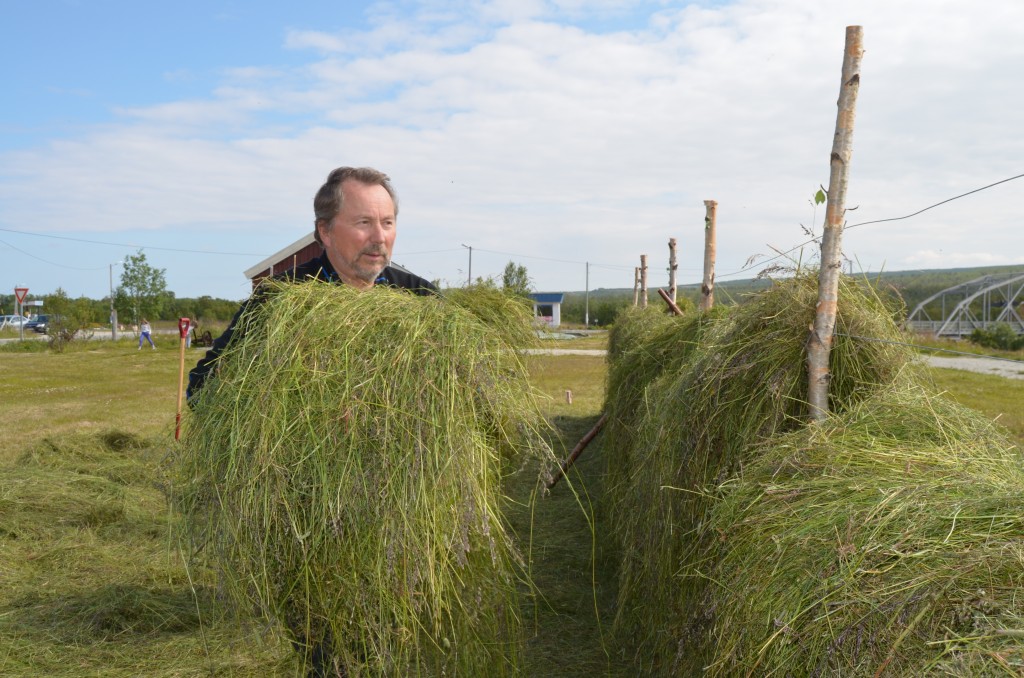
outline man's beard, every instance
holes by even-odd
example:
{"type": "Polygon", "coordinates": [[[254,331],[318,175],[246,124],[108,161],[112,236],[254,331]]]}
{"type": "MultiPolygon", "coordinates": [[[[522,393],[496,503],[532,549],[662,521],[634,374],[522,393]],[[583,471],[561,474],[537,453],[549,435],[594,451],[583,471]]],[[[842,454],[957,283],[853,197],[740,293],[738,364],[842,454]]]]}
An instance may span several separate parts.
{"type": "Polygon", "coordinates": [[[368,248],[360,252],[350,266],[355,275],[361,280],[371,283],[375,282],[386,266],[390,264],[390,258],[384,248],[368,248]],[[375,265],[372,266],[361,262],[362,255],[379,255],[385,258],[384,262],[379,267],[375,265]]]}

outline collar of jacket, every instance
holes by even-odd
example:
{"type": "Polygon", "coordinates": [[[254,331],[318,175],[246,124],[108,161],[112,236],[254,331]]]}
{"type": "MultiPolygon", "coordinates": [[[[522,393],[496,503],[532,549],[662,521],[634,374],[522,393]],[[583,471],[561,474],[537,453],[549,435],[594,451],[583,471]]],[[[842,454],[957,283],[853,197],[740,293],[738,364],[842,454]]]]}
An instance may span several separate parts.
{"type": "MultiPolygon", "coordinates": [[[[318,259],[318,263],[323,276],[326,281],[341,284],[345,284],[338,275],[327,255],[326,251],[323,251],[318,259]]],[[[374,285],[386,285],[391,283],[387,275],[387,265],[374,281],[374,285]]]]}

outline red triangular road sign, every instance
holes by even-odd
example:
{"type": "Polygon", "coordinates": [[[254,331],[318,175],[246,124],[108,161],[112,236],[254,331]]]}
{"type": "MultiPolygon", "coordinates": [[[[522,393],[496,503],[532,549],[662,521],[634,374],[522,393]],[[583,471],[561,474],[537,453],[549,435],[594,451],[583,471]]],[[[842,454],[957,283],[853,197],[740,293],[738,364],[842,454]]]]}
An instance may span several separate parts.
{"type": "Polygon", "coordinates": [[[28,288],[15,288],[14,290],[16,298],[19,304],[24,302],[25,299],[29,290],[28,288]]]}

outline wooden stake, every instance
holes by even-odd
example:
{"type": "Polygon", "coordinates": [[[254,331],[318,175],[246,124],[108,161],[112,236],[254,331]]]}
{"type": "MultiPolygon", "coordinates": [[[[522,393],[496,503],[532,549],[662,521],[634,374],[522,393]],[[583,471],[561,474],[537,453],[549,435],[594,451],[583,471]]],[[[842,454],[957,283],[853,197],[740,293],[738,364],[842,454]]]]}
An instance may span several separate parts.
{"type": "Polygon", "coordinates": [[[659,294],[667,304],[674,315],[681,316],[682,312],[675,302],[671,298],[669,294],[663,289],[659,288],[658,290],[659,294]]]}
{"type": "Polygon", "coordinates": [[[190,318],[179,318],[178,326],[180,337],[179,366],[179,380],[177,402],[175,433],[174,437],[176,441],[179,440],[182,405],[184,385],[184,364],[186,340],[190,326],[190,318]]]}
{"type": "Polygon", "coordinates": [[[572,451],[569,456],[562,464],[552,480],[548,483],[547,488],[550,489],[554,487],[565,474],[586,447],[600,431],[607,422],[608,416],[605,412],[600,418],[593,428],[579,441],[572,451]]]}
{"type": "Polygon", "coordinates": [[[676,273],[678,266],[677,261],[676,242],[676,238],[670,238],[668,242],[669,252],[669,287],[668,294],[674,305],[677,300],[677,294],[676,273]]]}
{"type": "Polygon", "coordinates": [[[633,305],[634,307],[638,305],[639,296],[640,270],[637,266],[634,269],[634,294],[633,305]]]}
{"type": "Polygon", "coordinates": [[[854,126],[856,101],[860,82],[860,64],[863,53],[862,42],[862,26],[847,26],[837,118],[833,145],[830,158],[830,175],[819,274],[819,291],[815,318],[807,344],[808,398],[811,420],[820,421],[827,417],[830,375],[829,360],[836,320],[839,277],[841,273],[841,241],[854,126]]]}
{"type": "Polygon", "coordinates": [[[701,289],[700,311],[708,311],[713,307],[714,299],[714,286],[716,250],[716,236],[717,202],[713,200],[705,200],[704,204],[706,208],[705,225],[705,245],[703,279],[701,289]]]}
{"type": "Polygon", "coordinates": [[[640,255],[641,262],[640,271],[640,304],[641,308],[646,308],[648,304],[647,287],[647,255],[640,255]]]}

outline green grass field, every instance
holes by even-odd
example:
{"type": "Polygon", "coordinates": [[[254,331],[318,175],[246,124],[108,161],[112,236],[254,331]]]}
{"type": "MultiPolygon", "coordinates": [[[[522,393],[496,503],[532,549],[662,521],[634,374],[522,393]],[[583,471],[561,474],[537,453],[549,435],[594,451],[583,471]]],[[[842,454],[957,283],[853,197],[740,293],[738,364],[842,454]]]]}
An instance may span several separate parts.
{"type": "MultiPolygon", "coordinates": [[[[159,466],[172,447],[178,380],[178,350],[169,337],[158,337],[158,350],[136,350],[134,342],[84,343],[62,354],[0,350],[0,416],[5,424],[0,454],[0,676],[96,676],[291,675],[296,671],[291,647],[272,629],[241,625],[223,617],[215,580],[206,572],[188,571],[174,541],[159,466]]],[[[518,478],[510,487],[509,519],[525,551],[538,596],[525,596],[522,614],[529,632],[525,669],[528,676],[635,676],[630,649],[616,646],[610,633],[615,595],[614,559],[592,528],[600,523],[601,439],[599,435],[562,482],[531,505],[532,478],[518,478]]],[[[602,405],[605,374],[604,358],[585,356],[531,356],[529,363],[534,386],[547,396],[542,404],[552,424],[556,449],[562,458],[596,422],[602,405]]],[[[1024,381],[936,369],[935,382],[954,398],[1001,420],[1024,445],[1024,381]]],[[[203,354],[199,348],[186,353],[189,367],[203,354]]],[[[586,339],[588,348],[601,348],[600,339],[586,339]]]]}

